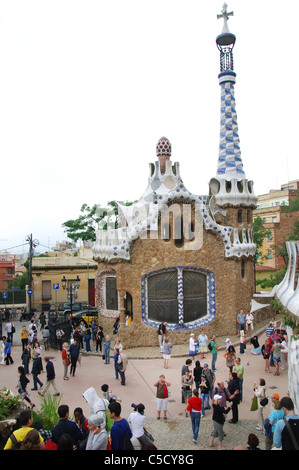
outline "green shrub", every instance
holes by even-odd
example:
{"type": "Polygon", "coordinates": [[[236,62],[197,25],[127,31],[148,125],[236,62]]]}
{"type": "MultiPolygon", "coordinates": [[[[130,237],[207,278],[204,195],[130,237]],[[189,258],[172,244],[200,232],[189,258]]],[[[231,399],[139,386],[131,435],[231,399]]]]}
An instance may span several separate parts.
{"type": "Polygon", "coordinates": [[[11,416],[12,413],[20,408],[21,402],[21,400],[19,396],[14,396],[11,392],[10,390],[5,387],[0,391],[0,420],[4,420],[11,416]]]}

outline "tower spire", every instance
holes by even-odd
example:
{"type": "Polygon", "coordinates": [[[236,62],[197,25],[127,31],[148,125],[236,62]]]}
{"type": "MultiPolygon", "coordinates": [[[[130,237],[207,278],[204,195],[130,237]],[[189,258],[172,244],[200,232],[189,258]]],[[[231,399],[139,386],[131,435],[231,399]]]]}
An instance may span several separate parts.
{"type": "Polygon", "coordinates": [[[233,16],[234,12],[227,12],[227,4],[224,3],[221,14],[217,15],[217,19],[223,18],[224,23],[222,33],[216,39],[217,47],[220,53],[220,72],[218,78],[221,89],[220,129],[219,152],[216,178],[212,179],[210,183],[210,192],[215,195],[218,204],[221,205],[234,204],[232,205],[244,204],[246,193],[248,196],[246,204],[255,204],[252,199],[256,199],[252,192],[252,187],[253,183],[246,180],[242,162],[235,101],[234,86],[236,79],[236,74],[234,71],[233,50],[236,40],[236,36],[230,32],[227,24],[229,17],[233,16]]]}

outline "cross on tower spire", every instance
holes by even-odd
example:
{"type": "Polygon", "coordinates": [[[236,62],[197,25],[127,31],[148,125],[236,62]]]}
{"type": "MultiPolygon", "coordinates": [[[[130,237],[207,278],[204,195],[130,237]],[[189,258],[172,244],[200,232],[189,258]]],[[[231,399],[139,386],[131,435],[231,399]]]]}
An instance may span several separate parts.
{"type": "Polygon", "coordinates": [[[217,15],[217,19],[223,18],[224,21],[222,33],[228,33],[230,32],[228,27],[227,22],[229,18],[229,16],[233,16],[234,15],[233,11],[229,12],[227,12],[227,5],[228,4],[224,3],[221,12],[223,13],[219,15],[217,15]]]}

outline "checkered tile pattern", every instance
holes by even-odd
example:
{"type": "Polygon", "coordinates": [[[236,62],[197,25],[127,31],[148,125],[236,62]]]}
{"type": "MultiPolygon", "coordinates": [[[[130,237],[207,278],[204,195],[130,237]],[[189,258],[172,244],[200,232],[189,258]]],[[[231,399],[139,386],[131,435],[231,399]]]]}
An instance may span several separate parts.
{"type": "Polygon", "coordinates": [[[217,175],[236,177],[239,179],[245,176],[243,169],[238,132],[237,117],[235,106],[234,88],[234,84],[228,81],[221,84],[221,119],[220,132],[219,155],[217,173],[217,175]]]}

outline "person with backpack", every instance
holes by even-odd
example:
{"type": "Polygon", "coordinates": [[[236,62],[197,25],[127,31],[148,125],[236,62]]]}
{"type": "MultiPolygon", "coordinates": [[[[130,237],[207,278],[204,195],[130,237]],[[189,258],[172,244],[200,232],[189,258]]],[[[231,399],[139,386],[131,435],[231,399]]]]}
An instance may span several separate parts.
{"type": "MultiPolygon", "coordinates": [[[[29,432],[35,428],[32,427],[33,419],[32,414],[30,410],[23,410],[20,414],[18,419],[18,423],[19,423],[21,427],[13,432],[8,439],[3,450],[19,450],[24,439],[29,432]]],[[[40,450],[44,450],[44,441],[40,434],[40,450]]]]}
{"type": "Polygon", "coordinates": [[[283,419],[279,420],[276,425],[273,437],[273,443],[275,448],[280,448],[283,450],[299,450],[299,416],[295,414],[294,409],[294,404],[291,398],[287,397],[283,397],[280,401],[280,404],[283,410],[286,415],[283,419]]]}
{"type": "Polygon", "coordinates": [[[122,450],[135,450],[131,442],[132,434],[129,424],[127,420],[121,417],[121,404],[116,401],[112,401],[108,406],[109,415],[114,421],[110,434],[111,438],[111,446],[113,451],[122,450]]]}

